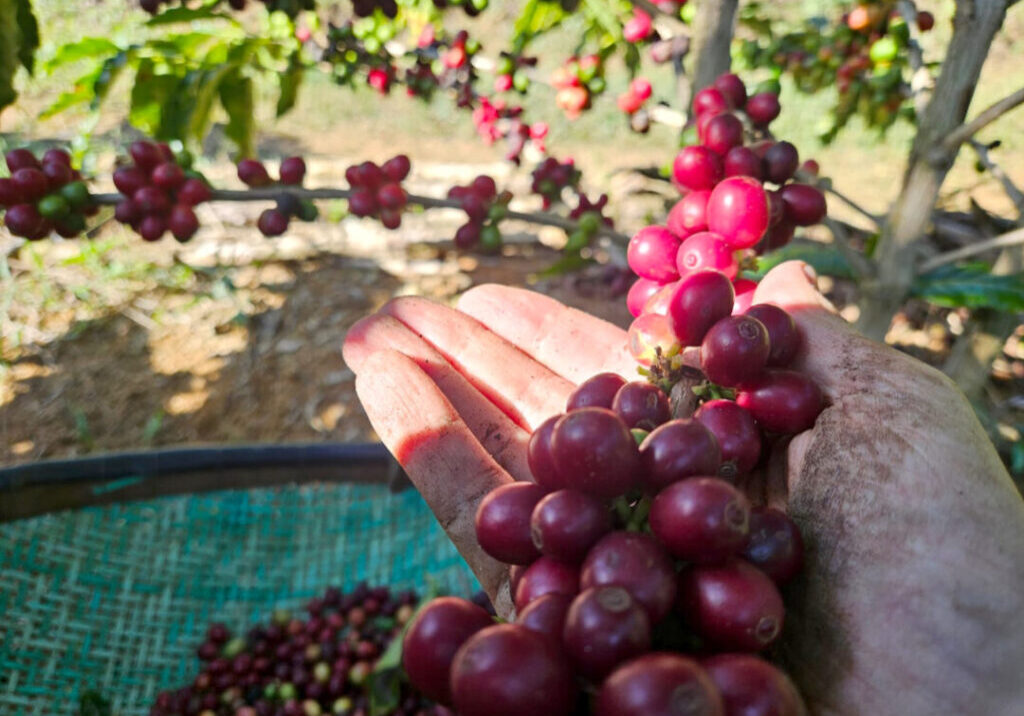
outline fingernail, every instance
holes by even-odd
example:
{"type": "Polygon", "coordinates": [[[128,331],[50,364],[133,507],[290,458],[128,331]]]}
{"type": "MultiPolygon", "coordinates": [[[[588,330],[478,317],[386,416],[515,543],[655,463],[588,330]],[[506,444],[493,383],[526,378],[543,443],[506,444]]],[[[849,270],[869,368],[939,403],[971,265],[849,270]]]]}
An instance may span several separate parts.
{"type": "Polygon", "coordinates": [[[807,278],[812,285],[816,285],[817,275],[814,269],[811,265],[804,263],[803,270],[807,278]]]}

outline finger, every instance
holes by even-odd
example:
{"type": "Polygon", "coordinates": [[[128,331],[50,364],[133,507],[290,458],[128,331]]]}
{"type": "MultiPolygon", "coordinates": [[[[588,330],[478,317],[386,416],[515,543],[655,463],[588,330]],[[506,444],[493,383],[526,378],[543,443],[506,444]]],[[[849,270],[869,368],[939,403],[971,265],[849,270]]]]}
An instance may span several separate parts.
{"type": "Polygon", "coordinates": [[[513,480],[483,448],[432,380],[409,358],[394,350],[384,350],[367,357],[356,379],[356,391],[378,435],[403,467],[492,600],[499,613],[508,614],[512,609],[507,567],[483,552],[476,540],[474,522],[477,504],[492,490],[513,480]]]}
{"type": "Polygon", "coordinates": [[[444,357],[398,320],[386,315],[374,315],[357,322],[347,333],[343,348],[343,359],[357,375],[372,355],[389,347],[412,359],[434,382],[484,448],[514,479],[532,481],[527,459],[528,433],[517,425],[503,412],[486,398],[446,361],[444,357]]]}
{"type": "Polygon", "coordinates": [[[435,348],[487,398],[504,412],[518,425],[532,432],[545,419],[564,410],[566,399],[575,386],[538,362],[470,317],[458,311],[419,297],[405,297],[391,300],[381,311],[403,323],[435,348]]]}
{"type": "Polygon", "coordinates": [[[560,375],[577,385],[595,374],[607,371],[619,373],[628,380],[638,380],[636,360],[628,352],[626,333],[619,327],[578,310],[566,306],[554,299],[532,291],[491,284],[470,289],[458,300],[458,308],[560,375]]]}

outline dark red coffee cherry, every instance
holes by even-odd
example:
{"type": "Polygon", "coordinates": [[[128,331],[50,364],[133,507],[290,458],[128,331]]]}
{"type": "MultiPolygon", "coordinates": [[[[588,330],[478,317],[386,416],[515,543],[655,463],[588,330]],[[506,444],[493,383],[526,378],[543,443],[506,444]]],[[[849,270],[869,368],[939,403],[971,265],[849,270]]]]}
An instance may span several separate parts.
{"type": "Polygon", "coordinates": [[[746,654],[718,654],[702,661],[702,665],[721,694],[725,707],[727,716],[806,716],[807,710],[794,684],[784,672],[757,656],[746,654]]]}
{"type": "Polygon", "coordinates": [[[560,477],[566,486],[601,497],[609,498],[624,494],[636,485],[641,472],[639,455],[635,441],[628,428],[613,411],[602,408],[585,408],[569,412],[555,424],[551,439],[551,451],[560,477]]]}
{"type": "Polygon", "coordinates": [[[713,434],[700,422],[690,419],[677,419],[664,424],[649,434],[640,446],[640,454],[644,470],[645,485],[651,492],[656,492],[684,478],[699,475],[716,475],[721,461],[721,451],[713,434]]]}
{"type": "Polygon", "coordinates": [[[645,610],[626,589],[618,586],[601,586],[588,589],[580,593],[572,603],[567,614],[563,632],[563,646],[577,672],[592,681],[599,681],[621,663],[648,651],[651,639],[651,626],[645,610]]]}
{"type": "Polygon", "coordinates": [[[781,633],[784,616],[783,602],[777,588],[770,578],[755,567],[740,559],[735,559],[720,565],[695,565],[688,567],[680,574],[678,592],[678,609],[697,634],[716,650],[759,651],[771,645],[781,633]]]}
{"type": "Polygon", "coordinates": [[[817,385],[805,375],[788,370],[768,370],[757,383],[739,392],[736,398],[737,404],[747,409],[765,430],[786,434],[795,434],[811,428],[824,406],[823,396],[817,385]]]}
{"type": "Polygon", "coordinates": [[[199,222],[192,208],[186,205],[177,205],[172,208],[168,218],[168,227],[175,239],[182,243],[186,242],[192,238],[198,230],[199,226],[199,222]]]}
{"type": "Polygon", "coordinates": [[[165,162],[156,166],[151,173],[151,180],[154,185],[166,191],[172,191],[179,188],[184,182],[186,178],[181,167],[172,162],[165,162]]]}
{"type": "Polygon", "coordinates": [[[739,553],[747,543],[749,535],[750,503],[736,488],[722,480],[711,477],[695,477],[682,480],[662,490],[651,504],[649,520],[653,533],[675,557],[697,564],[713,564],[723,562],[739,553]]]}
{"type": "Polygon", "coordinates": [[[561,653],[546,639],[530,630],[514,624],[503,624],[489,627],[475,634],[458,650],[451,668],[452,703],[460,716],[523,716],[527,714],[544,714],[552,716],[570,716],[577,701],[577,690],[571,670],[561,653]]]}
{"type": "Polygon", "coordinates": [[[514,596],[515,607],[519,612],[536,599],[546,594],[555,593],[575,596],[580,587],[580,571],[578,566],[559,561],[543,556],[528,566],[519,579],[514,596]]]}
{"type": "Polygon", "coordinates": [[[607,372],[598,374],[588,379],[578,386],[568,397],[566,411],[587,407],[597,407],[611,409],[613,400],[617,392],[626,382],[624,378],[616,373],[607,372]]]}
{"type": "Polygon", "coordinates": [[[764,325],[753,316],[727,316],[712,326],[703,339],[700,352],[701,368],[710,381],[720,385],[735,387],[753,384],[763,373],[771,350],[768,332],[764,325]]]}
{"type": "Polygon", "coordinates": [[[533,543],[543,554],[565,562],[578,563],[583,561],[591,547],[602,537],[613,529],[613,521],[611,513],[603,501],[591,495],[575,490],[565,489],[548,494],[535,505],[530,522],[533,543]]]}
{"type": "Polygon", "coordinates": [[[529,603],[516,617],[515,623],[540,634],[551,641],[560,649],[562,648],[562,635],[568,610],[574,599],[573,595],[550,593],[538,598],[529,603]]]}
{"type": "Polygon", "coordinates": [[[671,419],[671,411],[668,398],[660,388],[646,381],[635,381],[623,385],[615,394],[611,408],[630,429],[637,428],[650,431],[671,419]]]}
{"type": "Polygon", "coordinates": [[[580,576],[580,589],[586,589],[597,586],[617,585],[625,588],[645,609],[652,625],[656,624],[670,611],[676,592],[676,576],[671,557],[659,541],[650,535],[635,532],[617,531],[608,534],[594,545],[583,564],[580,576]]]}
{"type": "Polygon", "coordinates": [[[782,309],[772,304],[757,304],[750,307],[744,314],[757,319],[766,327],[769,336],[770,350],[767,365],[774,367],[786,367],[791,363],[799,349],[801,341],[799,331],[791,315],[782,309]]]}
{"type": "Polygon", "coordinates": [[[708,270],[691,273],[681,279],[672,294],[669,303],[667,315],[671,328],[682,346],[695,346],[700,344],[708,330],[718,321],[732,313],[735,295],[731,281],[723,273],[708,270]]]}
{"type": "Polygon", "coordinates": [[[262,187],[270,184],[271,180],[265,166],[257,160],[251,159],[244,159],[238,162],[237,169],[238,178],[245,184],[251,187],[262,187]]]}
{"type": "Polygon", "coordinates": [[[731,400],[711,400],[702,404],[694,414],[694,418],[708,429],[714,436],[721,450],[721,463],[717,475],[729,479],[750,472],[758,462],[761,452],[761,432],[751,414],[731,400]]]}
{"type": "Polygon", "coordinates": [[[710,677],[696,661],[678,654],[662,652],[656,652],[641,656],[620,666],[603,683],[596,700],[595,716],[726,716],[722,699],[710,677]]]}
{"type": "Polygon", "coordinates": [[[536,428],[530,437],[527,448],[527,456],[531,473],[538,484],[550,491],[565,487],[565,482],[559,475],[551,449],[551,437],[555,424],[561,419],[562,415],[556,415],[547,419],[536,428]]]}
{"type": "Polygon", "coordinates": [[[302,185],[306,172],[306,164],[302,157],[288,157],[282,161],[279,170],[280,182],[287,185],[302,185]]]}
{"type": "Polygon", "coordinates": [[[798,152],[794,145],[786,141],[780,141],[771,145],[766,151],[763,158],[765,169],[765,178],[773,183],[782,185],[792,177],[799,165],[799,159],[798,152]]]}
{"type": "Polygon", "coordinates": [[[466,600],[453,597],[443,597],[434,600],[420,610],[406,632],[402,646],[402,664],[406,674],[416,688],[430,698],[445,704],[451,703],[450,682],[450,673],[452,662],[458,649],[474,634],[494,624],[494,620],[483,608],[466,600]]]}
{"type": "Polygon", "coordinates": [[[781,586],[789,581],[801,570],[803,562],[803,542],[799,527],[783,512],[774,508],[762,507],[754,507],[750,514],[750,538],[742,556],[766,574],[777,584],[781,586]]]}
{"type": "Polygon", "coordinates": [[[138,168],[147,173],[151,171],[159,164],[167,160],[158,146],[151,142],[143,140],[139,140],[132,143],[129,148],[129,152],[133,160],[138,168]]]}
{"type": "Polygon", "coordinates": [[[286,232],[288,227],[289,221],[288,217],[277,209],[267,209],[262,212],[257,221],[257,227],[262,234],[269,237],[280,236],[286,232]]]}
{"type": "Polygon", "coordinates": [[[531,538],[531,516],[536,505],[547,494],[543,487],[528,482],[517,482],[493,489],[479,504],[475,518],[476,537],[482,549],[494,558],[509,564],[529,564],[539,557],[540,553],[531,538]]]}
{"type": "Polygon", "coordinates": [[[123,194],[127,196],[132,196],[140,189],[149,184],[149,176],[136,167],[120,167],[113,172],[113,181],[116,188],[123,194]]]}
{"type": "Polygon", "coordinates": [[[411,168],[411,163],[408,156],[402,154],[394,157],[388,160],[382,165],[381,169],[384,175],[392,182],[402,182],[408,175],[411,168]]]}

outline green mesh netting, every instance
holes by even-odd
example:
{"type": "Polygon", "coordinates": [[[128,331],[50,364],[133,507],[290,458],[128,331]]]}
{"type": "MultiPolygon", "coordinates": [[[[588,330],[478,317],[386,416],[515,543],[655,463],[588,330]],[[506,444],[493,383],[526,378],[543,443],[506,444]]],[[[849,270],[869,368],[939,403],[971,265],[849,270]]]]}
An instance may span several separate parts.
{"type": "Polygon", "coordinates": [[[385,487],[343,484],[225,492],[169,498],[67,512],[0,525],[0,714],[6,716],[75,714],[80,693],[92,689],[109,698],[118,716],[145,714],[159,690],[185,684],[198,670],[194,652],[209,621],[222,621],[237,630],[268,618],[275,607],[295,607],[332,584],[348,588],[363,580],[423,591],[429,579],[448,592],[470,594],[479,587],[415,490],[393,495],[385,487]]]}

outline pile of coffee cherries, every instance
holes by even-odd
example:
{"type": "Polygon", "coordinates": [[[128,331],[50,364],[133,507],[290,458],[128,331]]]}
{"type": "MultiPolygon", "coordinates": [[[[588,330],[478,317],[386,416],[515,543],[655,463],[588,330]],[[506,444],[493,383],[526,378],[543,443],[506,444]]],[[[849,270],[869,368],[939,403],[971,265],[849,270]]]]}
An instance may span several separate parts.
{"type": "Polygon", "coordinates": [[[785,617],[780,588],[801,569],[803,548],[799,530],[781,510],[753,505],[736,485],[756,477],[776,436],[807,430],[823,407],[822,394],[810,379],[785,368],[800,350],[800,335],[790,315],[773,305],[758,305],[742,316],[732,316],[731,282],[721,272],[709,271],[679,289],[678,305],[709,307],[687,315],[680,341],[699,344],[703,379],[691,383],[690,398],[672,401],[660,387],[648,381],[627,382],[618,374],[602,373],[586,381],[569,397],[566,412],[544,421],[531,436],[527,453],[534,482],[516,482],[497,488],[480,501],[474,524],[481,549],[511,566],[511,587],[517,614],[514,623],[495,625],[483,609],[452,597],[428,603],[410,626],[403,643],[403,663],[414,686],[464,716],[498,716],[528,713],[669,716],[681,713],[802,715],[806,710],[794,685],[782,671],[758,655],[779,639],[785,617]],[[689,710],[680,710],[681,693],[689,710]]]}
{"type": "Polygon", "coordinates": [[[346,179],[353,191],[349,199],[349,210],[356,217],[377,217],[387,229],[397,229],[401,224],[402,212],[407,202],[407,195],[400,183],[409,175],[411,167],[410,159],[405,155],[398,155],[388,160],[381,165],[368,161],[348,167],[345,172],[346,179]]]}
{"type": "Polygon", "coordinates": [[[167,144],[140,140],[130,144],[128,158],[122,159],[113,174],[113,184],[124,197],[116,206],[114,219],[129,226],[146,241],[159,241],[168,230],[180,242],[188,242],[200,227],[194,210],[195,206],[212,198],[210,186],[202,175],[192,170],[192,157],[186,152],[174,153],[167,144]]]}
{"type": "MultiPolygon", "coordinates": [[[[252,627],[245,635],[234,636],[225,624],[212,623],[197,651],[201,664],[199,673],[189,686],[160,693],[149,711],[150,716],[179,716],[185,714],[211,716],[370,716],[369,682],[379,658],[412,617],[418,598],[414,592],[394,593],[387,587],[372,588],[362,583],[347,594],[333,587],[307,604],[304,615],[277,610],[270,622],[252,627]]],[[[449,709],[436,706],[403,685],[394,708],[385,712],[389,716],[451,716],[449,709]]]]}
{"type": "Polygon", "coordinates": [[[31,240],[43,239],[54,231],[66,238],[74,237],[85,229],[85,217],[95,215],[97,208],[78,170],[73,169],[70,155],[62,149],[49,149],[40,160],[28,149],[14,149],[6,154],[5,161],[11,174],[10,178],[0,178],[0,209],[5,209],[4,224],[13,235],[31,240]]]}

